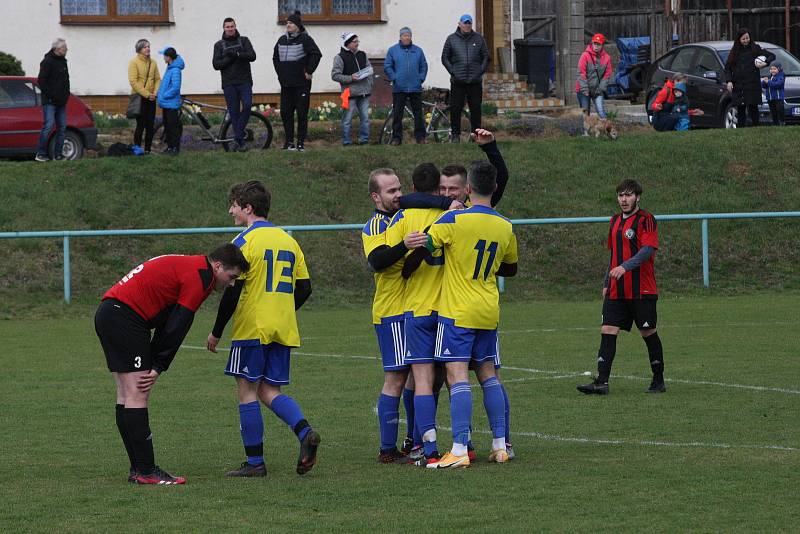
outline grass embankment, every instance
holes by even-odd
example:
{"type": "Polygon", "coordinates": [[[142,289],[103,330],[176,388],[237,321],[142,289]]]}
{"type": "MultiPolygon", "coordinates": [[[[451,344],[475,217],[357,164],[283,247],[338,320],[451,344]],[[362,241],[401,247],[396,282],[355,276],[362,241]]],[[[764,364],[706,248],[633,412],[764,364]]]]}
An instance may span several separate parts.
{"type": "MultiPolygon", "coordinates": [[[[377,146],[312,150],[302,154],[272,150],[242,154],[206,153],[176,158],[161,157],[87,160],[60,164],[0,163],[0,230],[38,230],[200,227],[232,225],[227,212],[227,189],[232,182],[255,178],[265,181],[273,191],[272,220],[279,224],[316,224],[365,222],[373,210],[366,192],[366,179],[370,169],[385,166],[396,168],[410,192],[410,173],[416,163],[430,160],[439,165],[480,159],[483,153],[473,144],[388,147],[377,146]]],[[[566,138],[500,143],[511,170],[511,180],[499,211],[512,218],[610,215],[616,209],[614,186],[622,178],[639,178],[645,189],[643,206],[656,214],[794,210],[800,208],[800,164],[796,157],[798,130],[792,127],[731,131],[699,131],[681,135],[652,133],[624,136],[616,142],[579,138],[566,138]]],[[[607,224],[517,227],[521,253],[521,274],[508,284],[510,299],[576,298],[597,292],[607,257],[605,247],[607,224]]],[[[797,290],[800,286],[796,273],[799,219],[710,222],[712,292],[746,292],[764,289],[797,290]]],[[[166,253],[203,253],[231,236],[79,238],[72,241],[73,293],[76,304],[93,304],[107,287],[144,258],[166,253]]],[[[0,297],[4,303],[2,317],[16,316],[41,302],[49,309],[61,299],[62,270],[61,243],[58,239],[18,240],[0,240],[0,297]]],[[[366,270],[358,232],[299,235],[316,286],[311,305],[369,302],[372,288],[371,276],[366,270]]],[[[702,291],[699,222],[665,222],[660,225],[661,248],[656,262],[661,292],[671,295],[702,291]]]]}

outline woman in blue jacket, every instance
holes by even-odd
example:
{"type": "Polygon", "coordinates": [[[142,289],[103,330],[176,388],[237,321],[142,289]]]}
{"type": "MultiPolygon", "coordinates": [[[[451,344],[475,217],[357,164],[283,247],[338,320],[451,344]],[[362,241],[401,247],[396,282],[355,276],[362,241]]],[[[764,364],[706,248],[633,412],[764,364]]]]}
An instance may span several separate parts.
{"type": "Polygon", "coordinates": [[[399,42],[388,49],[384,65],[384,72],[393,85],[393,129],[391,145],[401,145],[403,135],[402,128],[402,122],[406,100],[410,102],[411,110],[414,117],[414,136],[417,143],[426,143],[425,120],[422,111],[422,85],[427,75],[428,66],[423,50],[412,43],[412,33],[409,27],[403,27],[399,33],[399,42]]]}
{"type": "Polygon", "coordinates": [[[163,154],[167,155],[175,155],[179,153],[182,128],[180,120],[182,71],[186,64],[173,47],[167,47],[160,51],[167,65],[165,73],[158,91],[157,98],[158,105],[162,108],[164,128],[167,148],[163,154]]]}

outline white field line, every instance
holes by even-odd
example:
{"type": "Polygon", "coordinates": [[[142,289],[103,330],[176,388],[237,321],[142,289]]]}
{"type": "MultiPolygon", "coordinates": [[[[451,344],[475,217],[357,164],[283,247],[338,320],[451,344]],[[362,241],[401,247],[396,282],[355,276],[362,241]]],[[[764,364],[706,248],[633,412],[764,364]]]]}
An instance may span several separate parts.
{"type": "MultiPolygon", "coordinates": [[[[750,385],[701,380],[695,380],[667,378],[666,383],[677,383],[691,385],[704,385],[763,392],[771,392],[800,395],[800,390],[765,386],[750,385]]],[[[586,373],[560,370],[547,370],[507,366],[503,366],[503,370],[540,374],[553,375],[550,379],[571,378],[585,375],[586,373]]],[[[354,355],[331,353],[316,353],[297,351],[291,351],[295,355],[344,359],[371,360],[381,360],[375,356],[354,355]]],[[[641,377],[630,375],[612,375],[612,378],[642,381],[649,381],[650,378],[641,377]]],[[[187,345],[182,345],[182,348],[190,350],[206,350],[207,347],[187,345]]],[[[218,351],[229,351],[229,348],[217,347],[218,351]]],[[[504,380],[505,383],[512,380],[504,380]]]]}

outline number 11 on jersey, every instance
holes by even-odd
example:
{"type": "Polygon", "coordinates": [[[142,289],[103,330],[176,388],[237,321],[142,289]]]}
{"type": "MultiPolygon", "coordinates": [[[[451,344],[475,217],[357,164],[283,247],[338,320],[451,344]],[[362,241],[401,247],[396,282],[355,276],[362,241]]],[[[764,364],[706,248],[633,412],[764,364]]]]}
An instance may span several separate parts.
{"type": "Polygon", "coordinates": [[[488,249],[489,254],[483,274],[483,279],[487,280],[497,252],[498,244],[497,242],[490,242],[487,248],[487,244],[486,240],[479,240],[476,244],[474,248],[477,252],[476,264],[472,279],[477,279],[480,274],[485,253],[488,249]]]}

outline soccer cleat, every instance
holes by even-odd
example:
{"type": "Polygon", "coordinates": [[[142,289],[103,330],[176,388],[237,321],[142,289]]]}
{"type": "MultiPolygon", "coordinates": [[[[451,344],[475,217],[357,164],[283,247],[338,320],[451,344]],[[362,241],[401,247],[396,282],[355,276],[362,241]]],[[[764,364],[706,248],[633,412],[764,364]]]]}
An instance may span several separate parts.
{"type": "Polygon", "coordinates": [[[415,466],[426,467],[430,464],[438,462],[441,458],[438,451],[434,451],[429,457],[424,455],[412,462],[415,466]]]}
{"type": "Polygon", "coordinates": [[[412,449],[408,455],[411,460],[414,461],[424,458],[424,449],[422,445],[420,445],[412,448],[412,449]]]}
{"type": "Polygon", "coordinates": [[[300,453],[298,459],[296,471],[298,474],[302,475],[310,471],[316,463],[316,459],[317,449],[321,441],[320,435],[313,429],[309,431],[301,442],[300,447],[300,453]]]}
{"type": "Polygon", "coordinates": [[[508,452],[504,449],[498,449],[496,450],[492,450],[488,458],[489,462],[504,463],[508,462],[510,458],[508,452]]]}
{"type": "Polygon", "coordinates": [[[264,463],[256,465],[251,464],[246,461],[241,464],[240,468],[233,470],[227,472],[225,476],[228,477],[265,477],[267,473],[266,468],[264,463]]]}
{"type": "Polygon", "coordinates": [[[514,459],[515,455],[512,445],[510,443],[506,443],[506,450],[508,454],[508,459],[510,460],[514,459]]]}
{"type": "Polygon", "coordinates": [[[136,474],[134,479],[137,484],[171,485],[178,485],[185,484],[186,480],[184,477],[175,477],[164,471],[160,467],[156,466],[152,472],[153,473],[145,474],[140,473],[136,474]]]}
{"type": "Polygon", "coordinates": [[[412,438],[406,437],[400,450],[405,454],[408,455],[412,452],[413,448],[413,442],[412,438]]]}
{"type": "Polygon", "coordinates": [[[379,462],[383,464],[389,464],[394,463],[403,464],[408,463],[409,459],[408,459],[407,455],[402,452],[396,448],[386,451],[380,451],[379,456],[379,462]]]}
{"type": "Polygon", "coordinates": [[[649,387],[644,391],[647,393],[662,393],[666,392],[666,388],[665,384],[663,380],[657,382],[654,378],[649,387]]]}
{"type": "Polygon", "coordinates": [[[458,456],[451,453],[453,452],[449,452],[443,457],[435,462],[429,462],[425,467],[432,469],[466,468],[470,467],[470,461],[468,455],[458,456]]]}
{"type": "Polygon", "coordinates": [[[597,377],[594,381],[588,384],[578,385],[577,390],[585,394],[593,394],[604,395],[609,393],[608,381],[602,382],[597,377]]]}
{"type": "Polygon", "coordinates": [[[129,472],[128,481],[130,483],[136,483],[136,477],[138,473],[134,470],[136,469],[131,468],[129,472]]]}
{"type": "Polygon", "coordinates": [[[469,458],[470,462],[474,462],[477,460],[477,456],[474,447],[470,444],[468,442],[468,452],[467,454],[469,458]]]}

